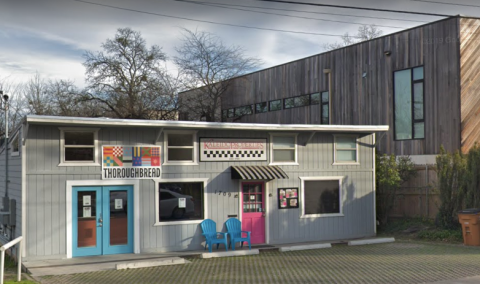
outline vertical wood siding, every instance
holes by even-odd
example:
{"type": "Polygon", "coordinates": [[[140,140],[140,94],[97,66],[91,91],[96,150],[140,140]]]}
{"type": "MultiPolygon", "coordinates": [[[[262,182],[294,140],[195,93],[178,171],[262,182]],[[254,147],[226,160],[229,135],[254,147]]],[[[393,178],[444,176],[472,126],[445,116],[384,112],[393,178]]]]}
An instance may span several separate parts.
{"type": "MultiPolygon", "coordinates": [[[[317,133],[307,146],[303,146],[311,133],[301,133],[298,137],[298,166],[281,166],[290,179],[268,181],[267,185],[268,191],[266,195],[270,206],[266,216],[269,220],[270,242],[274,243],[355,238],[374,235],[373,146],[368,146],[374,143],[372,134],[360,138],[360,165],[333,166],[333,134],[317,133]],[[344,193],[342,197],[345,216],[324,218],[300,219],[300,209],[277,210],[277,187],[300,187],[300,176],[344,176],[344,193]]],[[[59,258],[66,256],[66,180],[101,180],[101,167],[58,167],[60,157],[59,128],[52,126],[40,126],[30,125],[27,142],[27,224],[28,232],[26,240],[28,259],[59,258]]],[[[240,215],[239,199],[234,197],[240,191],[240,181],[230,179],[230,165],[268,165],[268,162],[199,162],[198,166],[162,166],[162,178],[210,178],[206,187],[207,197],[207,217],[217,221],[218,230],[224,230],[223,225],[230,215],[240,215]],[[216,189],[233,193],[229,196],[214,194],[216,189]]],[[[154,182],[150,180],[140,180],[140,247],[142,252],[152,252],[201,249],[203,240],[200,227],[196,224],[155,226],[155,197],[154,182]]],[[[99,132],[99,145],[140,145],[151,144],[156,137],[157,129],[135,128],[102,128],[99,132]]],[[[198,132],[198,137],[211,137],[264,138],[269,139],[269,133],[261,131],[237,131],[206,130],[198,132]]],[[[162,139],[158,143],[164,150],[162,139]]]]}
{"type": "MultiPolygon", "coordinates": [[[[377,145],[380,152],[408,155],[437,154],[441,145],[450,151],[460,148],[460,87],[459,28],[459,18],[450,18],[441,21],[317,55],[263,70],[237,78],[232,85],[222,102],[223,109],[328,90],[328,77],[323,73],[324,69],[332,69],[332,124],[345,125],[390,125],[390,130],[377,145]],[[400,141],[394,141],[393,82],[393,71],[424,65],[425,119],[425,139],[400,141]],[[385,56],[384,51],[391,51],[391,56],[385,56]]],[[[244,116],[235,121],[251,123],[297,123],[316,124],[320,123],[320,104],[272,112],[244,116]]],[[[471,39],[471,43],[462,44],[463,73],[471,79],[476,77],[479,59],[473,55],[478,48],[478,33],[471,33],[478,29],[478,25],[465,25],[461,28],[467,31],[462,33],[462,42],[471,39]]],[[[479,119],[469,124],[465,134],[473,138],[464,138],[466,145],[480,134],[477,126],[479,119]]],[[[474,94],[479,85],[463,79],[463,83],[468,89],[462,95],[471,98],[468,93],[474,94]]],[[[462,102],[468,110],[476,109],[476,104],[472,105],[467,102],[462,102]]],[[[461,19],[465,23],[479,20],[461,19]]]]}
{"type": "Polygon", "coordinates": [[[462,18],[460,21],[460,61],[461,83],[461,119],[462,123],[461,144],[461,148],[463,152],[468,152],[469,149],[473,147],[476,142],[480,141],[480,118],[479,114],[480,104],[480,96],[478,95],[480,91],[480,58],[479,54],[480,50],[480,19],[474,19],[462,18]]]}

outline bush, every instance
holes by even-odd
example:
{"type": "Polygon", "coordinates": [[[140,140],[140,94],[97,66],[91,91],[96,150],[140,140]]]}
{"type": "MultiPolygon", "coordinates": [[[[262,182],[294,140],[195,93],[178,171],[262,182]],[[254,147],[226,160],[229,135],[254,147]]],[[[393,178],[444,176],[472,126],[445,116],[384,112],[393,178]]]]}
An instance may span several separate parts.
{"type": "Polygon", "coordinates": [[[394,155],[377,155],[376,156],[376,206],[377,218],[382,224],[386,224],[388,221],[388,216],[394,204],[396,193],[401,184],[413,177],[417,174],[416,170],[409,157],[397,157],[394,155]]]}

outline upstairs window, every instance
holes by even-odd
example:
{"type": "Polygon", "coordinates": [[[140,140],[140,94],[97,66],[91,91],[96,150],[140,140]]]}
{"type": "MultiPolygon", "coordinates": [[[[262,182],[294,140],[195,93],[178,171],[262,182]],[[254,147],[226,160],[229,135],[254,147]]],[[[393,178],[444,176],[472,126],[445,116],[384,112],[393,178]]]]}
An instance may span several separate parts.
{"type": "Polygon", "coordinates": [[[292,134],[285,134],[281,135],[271,135],[271,164],[297,164],[296,141],[296,135],[292,134]]]}
{"type": "Polygon", "coordinates": [[[261,113],[268,112],[268,107],[267,102],[263,102],[255,104],[255,113],[261,113]]]}
{"type": "Polygon", "coordinates": [[[282,100],[274,100],[269,102],[269,111],[274,111],[281,110],[282,108],[282,100]]]}
{"type": "Polygon", "coordinates": [[[60,128],[61,158],[60,165],[100,165],[98,162],[98,133],[99,129],[71,128],[60,128]]]}
{"type": "Polygon", "coordinates": [[[284,109],[287,109],[297,107],[306,106],[310,105],[310,95],[301,95],[303,96],[298,96],[284,99],[284,109]]]}
{"type": "Polygon", "coordinates": [[[395,140],[423,139],[425,135],[424,106],[424,70],[423,66],[397,71],[394,72],[394,126],[395,140]]]}
{"type": "Polygon", "coordinates": [[[334,164],[354,164],[358,163],[358,150],[357,137],[349,135],[334,135],[334,143],[335,147],[334,154],[334,164]]]}
{"type": "Polygon", "coordinates": [[[172,164],[195,164],[197,160],[196,137],[196,132],[188,131],[169,131],[165,133],[165,142],[166,148],[165,159],[165,163],[172,164]]]}
{"type": "Polygon", "coordinates": [[[310,104],[313,105],[321,105],[320,108],[321,124],[328,124],[330,123],[329,118],[329,93],[330,92],[326,91],[325,92],[317,93],[310,94],[310,104]]]}

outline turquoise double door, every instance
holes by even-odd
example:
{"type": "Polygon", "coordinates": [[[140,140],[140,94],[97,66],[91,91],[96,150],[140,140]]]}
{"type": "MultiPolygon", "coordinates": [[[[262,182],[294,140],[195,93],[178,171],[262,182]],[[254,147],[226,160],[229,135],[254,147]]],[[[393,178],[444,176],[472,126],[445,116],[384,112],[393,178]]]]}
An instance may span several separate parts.
{"type": "Polygon", "coordinates": [[[133,253],[133,186],[104,186],[90,187],[73,187],[72,225],[73,249],[72,253],[73,257],[127,253],[133,253]]]}

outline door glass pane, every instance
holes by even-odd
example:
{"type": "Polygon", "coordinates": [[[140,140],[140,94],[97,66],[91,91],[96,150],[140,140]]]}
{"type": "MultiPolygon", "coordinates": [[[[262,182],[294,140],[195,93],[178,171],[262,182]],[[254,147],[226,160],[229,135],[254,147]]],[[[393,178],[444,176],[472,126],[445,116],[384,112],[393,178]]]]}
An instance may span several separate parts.
{"type": "Polygon", "coordinates": [[[110,203],[110,239],[109,241],[110,245],[123,245],[128,244],[128,219],[127,192],[125,189],[120,191],[110,191],[109,197],[110,203]]]}
{"type": "Polygon", "coordinates": [[[78,220],[77,218],[78,229],[77,231],[78,247],[97,247],[96,237],[96,201],[97,197],[96,195],[96,191],[79,191],[77,194],[78,200],[77,204],[78,220]]]}

